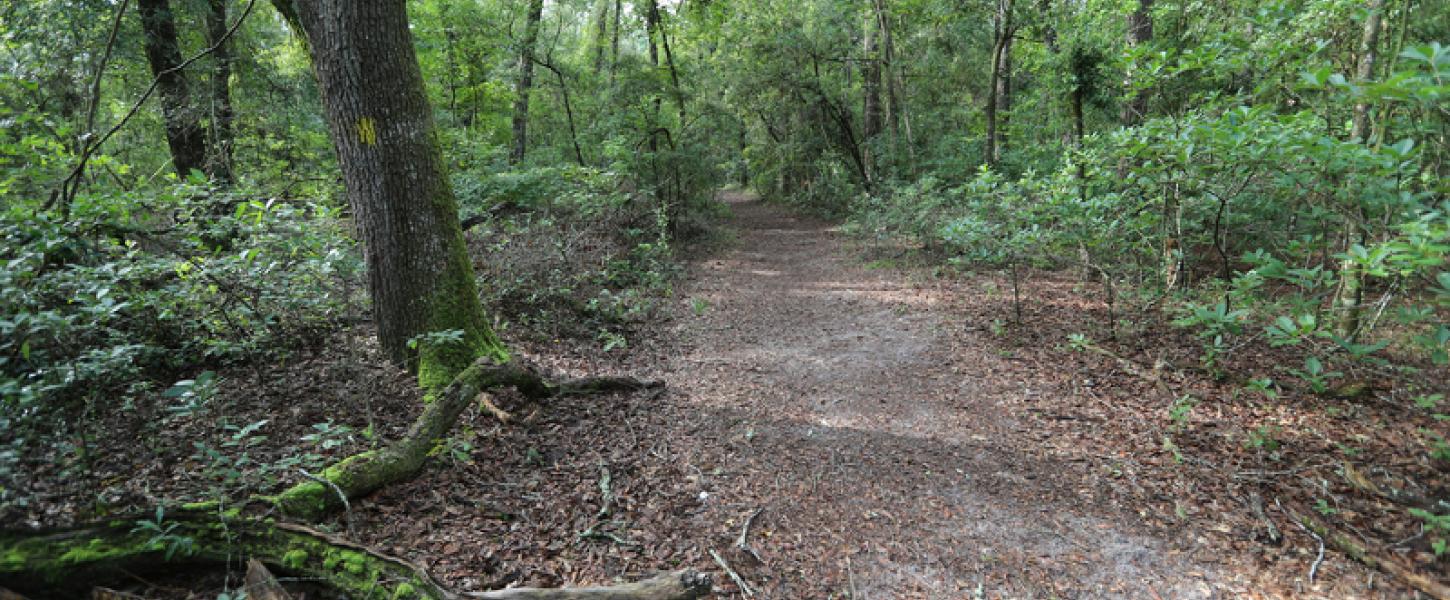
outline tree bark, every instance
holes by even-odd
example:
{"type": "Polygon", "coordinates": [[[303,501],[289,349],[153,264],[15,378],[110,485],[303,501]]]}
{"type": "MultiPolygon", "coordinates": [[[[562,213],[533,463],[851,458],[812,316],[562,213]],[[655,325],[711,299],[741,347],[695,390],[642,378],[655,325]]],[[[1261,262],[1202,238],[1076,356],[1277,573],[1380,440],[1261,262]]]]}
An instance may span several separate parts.
{"type": "MultiPolygon", "coordinates": [[[[1348,256],[1355,245],[1363,246],[1368,243],[1367,215],[1361,203],[1354,207],[1345,221],[1343,247],[1346,256],[1340,263],[1340,283],[1336,295],[1336,304],[1339,312],[1335,325],[1336,335],[1347,340],[1354,340],[1357,336],[1361,325],[1363,294],[1363,273],[1360,265],[1348,256]]],[[[1385,0],[1370,0],[1359,49],[1359,59],[1356,76],[1358,82],[1366,82],[1374,76],[1379,38],[1381,31],[1385,0]]],[[[1368,145],[1370,136],[1370,105],[1362,100],[1355,105],[1352,122],[1351,139],[1368,145]]]]}
{"type": "Polygon", "coordinates": [[[609,82],[611,88],[613,87],[617,71],[619,52],[620,33],[622,18],[622,0],[615,0],[614,5],[614,10],[613,27],[611,37],[610,75],[609,82]]]}
{"type": "Polygon", "coordinates": [[[994,163],[1000,162],[1002,152],[1006,147],[1008,143],[1012,105],[1012,51],[1015,32],[1008,30],[1004,38],[999,59],[996,95],[997,99],[997,142],[994,147],[997,154],[994,158],[994,163]]]}
{"type": "MultiPolygon", "coordinates": [[[[1130,47],[1135,47],[1151,41],[1153,34],[1153,25],[1151,15],[1153,0],[1139,0],[1136,9],[1127,16],[1126,44],[1130,47]]],[[[1120,115],[1120,119],[1123,124],[1130,127],[1138,124],[1147,112],[1147,94],[1140,92],[1133,92],[1122,108],[1120,115]]],[[[1127,84],[1131,87],[1133,75],[1130,66],[1127,84]]]]}
{"type": "Polygon", "coordinates": [[[183,62],[178,41],[174,17],[169,0],[137,0],[144,36],[144,49],[152,75],[157,79],[167,141],[174,167],[178,175],[184,179],[194,170],[204,170],[206,166],[206,136],[192,104],[185,75],[178,67],[183,62]]]}
{"type": "Polygon", "coordinates": [[[527,151],[529,98],[532,86],[535,47],[543,9],[543,0],[529,0],[524,36],[521,44],[519,62],[519,73],[515,88],[516,96],[512,123],[513,143],[510,159],[510,164],[517,164],[523,161],[527,151]]]}
{"type": "Polygon", "coordinates": [[[1002,58],[1011,33],[1012,0],[998,0],[996,4],[996,13],[994,17],[994,34],[987,102],[985,107],[986,133],[984,156],[984,162],[990,166],[995,166],[999,159],[999,137],[998,122],[999,92],[1002,76],[1001,68],[1003,63],[1002,58]]]}
{"type": "Polygon", "coordinates": [[[602,73],[604,67],[605,53],[607,42],[608,28],[611,0],[600,0],[598,14],[596,19],[593,43],[594,47],[593,70],[596,76],[602,73]]]}
{"type": "Polygon", "coordinates": [[[894,42],[889,13],[885,0],[874,0],[874,12],[880,35],[880,60],[884,82],[886,99],[885,106],[885,118],[891,137],[892,147],[895,148],[899,136],[902,117],[900,79],[897,70],[894,42]]]}
{"type": "Polygon", "coordinates": [[[226,0],[208,0],[208,11],[206,20],[208,44],[216,47],[212,54],[214,67],[211,77],[211,109],[212,115],[210,131],[212,139],[208,149],[207,172],[215,182],[229,184],[234,182],[232,155],[234,143],[234,113],[230,93],[231,64],[232,60],[228,42],[223,39],[228,29],[226,0]]]}
{"type": "Polygon", "coordinates": [[[427,101],[403,0],[299,0],[296,4],[299,20],[307,34],[325,113],[350,202],[366,250],[370,288],[381,349],[391,361],[417,371],[421,386],[431,391],[444,386],[480,356],[506,361],[508,352],[491,329],[480,304],[472,267],[459,225],[457,205],[447,177],[432,111],[427,101]],[[460,332],[441,340],[409,342],[427,333],[460,332]]]}
{"type": "Polygon", "coordinates": [[[875,154],[872,148],[873,140],[883,132],[883,114],[881,96],[882,73],[879,44],[877,40],[877,18],[872,14],[866,18],[863,28],[863,66],[861,70],[863,80],[862,141],[864,145],[863,154],[868,179],[875,177],[875,154]]]}

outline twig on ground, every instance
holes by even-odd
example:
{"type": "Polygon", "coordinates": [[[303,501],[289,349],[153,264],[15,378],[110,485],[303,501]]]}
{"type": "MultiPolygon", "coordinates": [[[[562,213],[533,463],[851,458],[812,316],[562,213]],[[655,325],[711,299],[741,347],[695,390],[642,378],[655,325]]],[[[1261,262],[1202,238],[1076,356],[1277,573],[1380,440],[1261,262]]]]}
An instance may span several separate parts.
{"type": "Polygon", "coordinates": [[[849,591],[851,600],[859,600],[860,596],[857,590],[852,567],[852,563],[849,555],[846,559],[849,591]]]}
{"type": "Polygon", "coordinates": [[[708,552],[714,560],[727,574],[736,584],[746,597],[754,597],[754,592],[747,582],[733,569],[730,566],[718,552],[712,548],[708,552]]]}
{"type": "Polygon", "coordinates": [[[763,512],[764,508],[759,508],[747,517],[743,525],[739,536],[736,541],[735,547],[752,557],[759,563],[764,562],[756,551],[748,545],[748,534],[753,521],[763,512]]]}

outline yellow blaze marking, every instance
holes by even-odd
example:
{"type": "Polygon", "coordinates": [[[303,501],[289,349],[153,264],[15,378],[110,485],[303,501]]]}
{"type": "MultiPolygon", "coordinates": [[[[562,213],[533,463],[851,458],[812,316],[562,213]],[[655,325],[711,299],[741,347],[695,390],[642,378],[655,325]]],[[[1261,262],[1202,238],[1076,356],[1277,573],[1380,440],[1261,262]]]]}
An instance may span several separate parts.
{"type": "Polygon", "coordinates": [[[371,146],[377,144],[377,136],[374,119],[367,117],[363,117],[358,120],[357,125],[358,135],[362,144],[371,146]]]}

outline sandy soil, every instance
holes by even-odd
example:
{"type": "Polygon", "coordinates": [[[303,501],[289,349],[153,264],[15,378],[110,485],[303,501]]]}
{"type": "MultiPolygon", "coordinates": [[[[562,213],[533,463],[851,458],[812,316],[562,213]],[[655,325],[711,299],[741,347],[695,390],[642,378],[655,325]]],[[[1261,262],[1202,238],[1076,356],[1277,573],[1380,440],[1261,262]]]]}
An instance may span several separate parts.
{"type": "Polygon", "coordinates": [[[695,444],[673,449],[678,460],[700,473],[714,509],[699,516],[701,529],[719,519],[738,524],[759,509],[748,540],[764,565],[737,551],[737,571],[766,598],[853,597],[880,598],[1043,597],[1212,597],[1213,566],[1194,561],[1192,540],[1156,538],[1083,474],[1086,469],[1031,451],[1036,442],[1002,408],[1002,398],[1038,394],[1032,383],[998,375],[1009,358],[993,354],[945,310],[943,290],[911,283],[902,272],[867,269],[847,251],[832,226],[736,195],[728,198],[738,239],[728,251],[695,262],[679,303],[689,312],[675,329],[679,344],[657,373],[677,391],[671,400],[695,408],[708,433],[691,435],[695,444]]]}

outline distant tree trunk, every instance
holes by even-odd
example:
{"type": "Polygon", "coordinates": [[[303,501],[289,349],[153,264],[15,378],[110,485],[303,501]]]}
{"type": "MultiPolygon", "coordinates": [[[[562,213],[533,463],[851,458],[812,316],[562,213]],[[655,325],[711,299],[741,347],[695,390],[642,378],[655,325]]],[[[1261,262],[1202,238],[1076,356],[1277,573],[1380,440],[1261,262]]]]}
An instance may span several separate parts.
{"type": "Polygon", "coordinates": [[[994,18],[994,36],[991,56],[990,77],[985,113],[986,123],[986,136],[984,154],[984,163],[995,167],[1000,156],[999,151],[998,110],[999,106],[999,89],[1002,78],[1003,55],[1011,35],[1011,22],[1012,0],[997,0],[994,18]]]}
{"type": "Polygon", "coordinates": [[[997,143],[995,147],[997,155],[994,159],[994,163],[1000,161],[1002,152],[1006,147],[1008,143],[1012,105],[1012,51],[1015,32],[1009,30],[1004,39],[998,67],[997,88],[997,143]]]}
{"type": "MultiPolygon", "coordinates": [[[[1151,41],[1153,34],[1153,25],[1151,15],[1153,0],[1138,0],[1138,4],[1135,10],[1127,16],[1127,23],[1126,44],[1130,47],[1135,47],[1151,41]]],[[[1136,126],[1147,113],[1147,94],[1135,91],[1121,109],[1120,121],[1126,126],[1136,126]]],[[[1130,67],[1127,83],[1131,87],[1134,74],[1130,67]]]]}
{"type": "Polygon", "coordinates": [[[491,329],[479,301],[471,262],[467,254],[431,108],[428,103],[403,0],[298,0],[297,13],[308,40],[325,113],[351,205],[365,248],[378,337],[384,354],[393,362],[417,371],[421,387],[439,390],[478,357],[507,358],[507,351],[491,329]],[[459,332],[451,339],[422,339],[411,349],[409,341],[429,333],[459,332]]]}
{"type": "Polygon", "coordinates": [[[176,172],[184,179],[194,170],[204,170],[206,163],[206,136],[191,101],[184,73],[177,68],[182,62],[173,13],[168,0],[138,0],[138,7],[143,29],[145,52],[152,75],[157,79],[168,146],[176,172]]]}
{"type": "MultiPolygon", "coordinates": [[[[1338,337],[1353,341],[1357,337],[1361,325],[1363,294],[1363,273],[1361,267],[1347,255],[1355,245],[1367,245],[1369,233],[1367,227],[1368,217],[1363,204],[1355,206],[1345,221],[1343,247],[1347,257],[1342,260],[1340,268],[1340,283],[1336,296],[1336,302],[1339,312],[1335,327],[1338,337]]],[[[1381,31],[1385,0],[1370,0],[1368,8],[1369,14],[1365,22],[1359,50],[1359,60],[1356,76],[1358,82],[1365,82],[1373,78],[1377,56],[1377,47],[1381,31]]],[[[1370,105],[1362,100],[1355,105],[1352,123],[1351,138],[1365,144],[1370,143],[1370,105]]]]}
{"type": "Polygon", "coordinates": [[[212,137],[207,165],[208,174],[216,181],[223,184],[231,184],[234,180],[232,165],[232,154],[234,143],[234,132],[233,128],[234,114],[230,96],[231,65],[232,59],[225,37],[228,30],[226,0],[208,0],[207,27],[207,39],[209,44],[215,46],[212,56],[215,65],[211,78],[212,120],[210,130],[212,137]]]}
{"type": "Polygon", "coordinates": [[[613,87],[617,71],[619,52],[620,33],[622,18],[622,0],[615,0],[611,46],[610,73],[609,85],[613,87]]]}
{"type": "Polygon", "coordinates": [[[664,52],[666,65],[672,84],[673,95],[676,103],[681,127],[686,123],[686,102],[669,42],[668,32],[665,27],[662,15],[655,0],[651,0],[650,5],[654,26],[659,34],[661,46],[664,52]]]}
{"type": "Polygon", "coordinates": [[[895,50],[889,15],[885,0],[874,0],[874,11],[881,38],[881,47],[880,60],[886,93],[885,114],[888,130],[891,135],[892,146],[895,147],[900,131],[902,111],[900,93],[900,82],[896,71],[895,50]]]}
{"type": "Polygon", "coordinates": [[[611,0],[600,0],[593,40],[594,51],[593,64],[593,72],[597,75],[603,72],[607,39],[611,0]]]}
{"type": "Polygon", "coordinates": [[[513,138],[513,145],[510,157],[510,164],[517,164],[523,161],[527,151],[529,99],[533,81],[534,53],[543,7],[543,0],[529,0],[524,37],[521,43],[519,62],[519,73],[515,88],[516,94],[512,124],[513,138]]]}
{"type": "Polygon", "coordinates": [[[875,155],[872,146],[876,137],[882,133],[883,123],[881,88],[882,71],[876,34],[877,20],[874,14],[867,17],[863,31],[863,47],[864,59],[862,71],[863,82],[862,86],[863,94],[862,129],[863,156],[868,180],[875,177],[875,155]]]}

